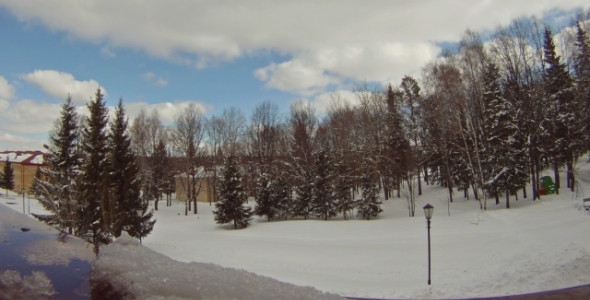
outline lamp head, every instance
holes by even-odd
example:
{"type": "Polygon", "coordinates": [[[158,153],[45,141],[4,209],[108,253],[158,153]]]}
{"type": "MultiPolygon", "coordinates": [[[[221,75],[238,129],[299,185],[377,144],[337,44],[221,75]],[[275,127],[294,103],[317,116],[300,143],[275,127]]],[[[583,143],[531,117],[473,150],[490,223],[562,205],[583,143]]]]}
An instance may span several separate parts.
{"type": "Polygon", "coordinates": [[[423,207],[426,219],[429,220],[432,218],[433,210],[433,206],[429,205],[431,204],[427,204],[423,207]]]}

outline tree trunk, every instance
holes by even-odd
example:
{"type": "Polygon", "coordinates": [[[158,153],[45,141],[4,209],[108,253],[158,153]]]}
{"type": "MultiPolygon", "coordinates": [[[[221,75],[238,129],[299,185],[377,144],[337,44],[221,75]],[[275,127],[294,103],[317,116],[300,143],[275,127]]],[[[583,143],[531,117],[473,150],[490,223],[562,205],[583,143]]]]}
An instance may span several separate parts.
{"type": "Polygon", "coordinates": [[[494,204],[498,205],[499,203],[499,196],[497,193],[493,196],[495,196],[495,199],[496,203],[494,204]]]}
{"type": "Polygon", "coordinates": [[[510,194],[508,190],[506,192],[506,207],[507,209],[510,208],[509,199],[510,194]]]}
{"type": "Polygon", "coordinates": [[[417,171],[418,189],[418,195],[422,195],[422,191],[421,180],[422,180],[420,174],[421,176],[420,172],[421,174],[420,169],[420,167],[418,167],[417,171]]]}
{"type": "Polygon", "coordinates": [[[554,172],[555,186],[555,190],[557,196],[559,193],[560,184],[559,177],[558,163],[557,160],[554,159],[553,166],[554,172]]]}

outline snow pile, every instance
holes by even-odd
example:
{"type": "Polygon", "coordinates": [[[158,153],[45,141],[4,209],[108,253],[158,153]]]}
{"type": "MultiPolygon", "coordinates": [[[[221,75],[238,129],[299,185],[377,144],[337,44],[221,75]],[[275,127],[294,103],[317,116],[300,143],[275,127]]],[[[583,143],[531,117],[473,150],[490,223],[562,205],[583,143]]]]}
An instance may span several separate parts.
{"type": "Polygon", "coordinates": [[[55,290],[49,278],[42,271],[33,271],[31,275],[22,278],[18,271],[11,270],[7,270],[5,271],[0,271],[0,300],[9,299],[52,299],[51,296],[55,294],[55,290]]]}
{"type": "Polygon", "coordinates": [[[91,285],[93,289],[93,296],[106,297],[120,296],[124,298],[153,299],[171,298],[178,299],[329,299],[343,299],[338,296],[321,292],[311,287],[300,287],[241,270],[226,268],[214,264],[204,263],[184,263],[176,261],[140,245],[137,241],[124,234],[116,242],[101,248],[100,257],[95,261],[91,277],[91,285]]]}

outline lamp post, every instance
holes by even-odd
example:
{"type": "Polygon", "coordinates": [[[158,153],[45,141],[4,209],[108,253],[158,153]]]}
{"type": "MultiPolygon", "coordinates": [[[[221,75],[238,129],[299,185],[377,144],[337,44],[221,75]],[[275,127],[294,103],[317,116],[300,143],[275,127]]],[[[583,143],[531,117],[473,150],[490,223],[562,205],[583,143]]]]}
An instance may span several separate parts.
{"type": "Polygon", "coordinates": [[[434,207],[429,204],[428,204],[423,207],[426,219],[427,219],[428,242],[428,285],[431,285],[431,260],[430,239],[430,224],[433,212],[433,208],[434,207]]]}
{"type": "Polygon", "coordinates": [[[24,187],[21,191],[23,196],[23,214],[27,214],[25,212],[25,190],[24,187]]]}

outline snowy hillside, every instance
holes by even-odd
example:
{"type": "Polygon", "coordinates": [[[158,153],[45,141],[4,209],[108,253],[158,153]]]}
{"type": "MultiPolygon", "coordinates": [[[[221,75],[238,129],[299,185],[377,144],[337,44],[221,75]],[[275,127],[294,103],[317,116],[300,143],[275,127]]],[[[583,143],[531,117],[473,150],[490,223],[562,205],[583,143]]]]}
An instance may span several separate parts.
{"type": "MultiPolygon", "coordinates": [[[[328,221],[318,220],[293,220],[268,222],[264,219],[255,218],[252,226],[242,230],[234,230],[232,225],[219,226],[213,221],[212,206],[199,202],[199,215],[184,216],[184,206],[179,202],[168,208],[161,205],[155,216],[158,220],[153,233],[143,240],[145,246],[178,261],[212,263],[226,267],[240,269],[301,286],[310,286],[323,291],[351,297],[386,298],[450,298],[494,296],[525,293],[569,287],[590,283],[588,272],[590,268],[590,216],[581,209],[582,196],[577,198],[568,190],[562,187],[560,195],[545,196],[539,201],[512,197],[510,209],[505,209],[503,202],[496,206],[493,200],[488,200],[488,211],[480,211],[477,201],[463,199],[461,194],[456,194],[454,203],[447,207],[446,189],[436,186],[425,186],[424,195],[418,198],[419,209],[415,217],[408,217],[404,199],[394,198],[384,202],[384,212],[375,220],[344,220],[340,217],[328,221]],[[433,204],[435,210],[432,222],[432,286],[427,286],[427,247],[426,224],[421,207],[427,203],[433,204]]],[[[578,178],[582,191],[590,198],[590,165],[581,160],[578,166],[578,178]]],[[[22,213],[21,199],[16,196],[1,201],[15,203],[8,206],[22,213]]],[[[39,211],[38,203],[31,201],[31,212],[39,211]]]]}

